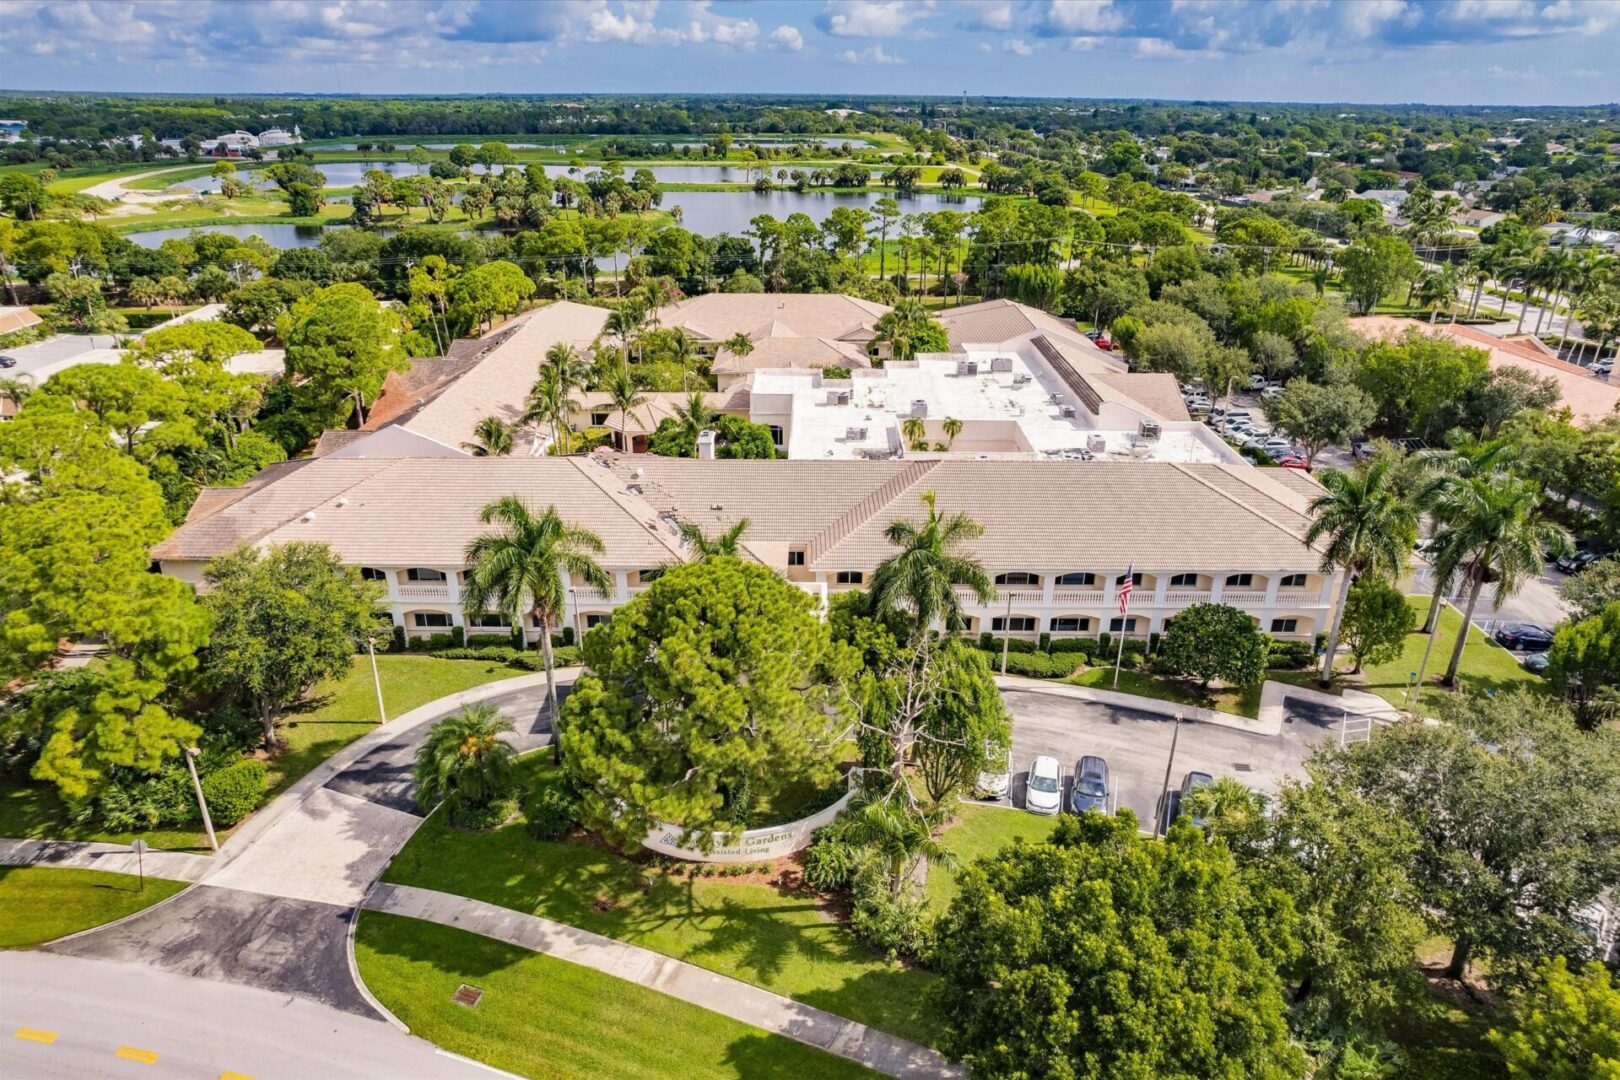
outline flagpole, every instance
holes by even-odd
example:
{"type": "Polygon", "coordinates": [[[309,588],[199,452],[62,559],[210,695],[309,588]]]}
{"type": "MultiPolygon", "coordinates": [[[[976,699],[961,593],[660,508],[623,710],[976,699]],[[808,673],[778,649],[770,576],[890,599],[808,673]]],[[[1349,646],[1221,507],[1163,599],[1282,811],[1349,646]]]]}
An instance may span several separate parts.
{"type": "Polygon", "coordinates": [[[1116,666],[1113,679],[1113,688],[1117,689],[1118,681],[1122,662],[1123,648],[1125,640],[1125,629],[1126,623],[1122,616],[1122,627],[1120,635],[1120,641],[1116,659],[1116,666]]]}
{"type": "Polygon", "coordinates": [[[1128,567],[1119,592],[1119,607],[1121,619],[1121,627],[1119,645],[1116,657],[1116,665],[1113,679],[1112,688],[1117,689],[1121,666],[1127,625],[1129,598],[1134,582],[1134,561],[1128,567]]]}

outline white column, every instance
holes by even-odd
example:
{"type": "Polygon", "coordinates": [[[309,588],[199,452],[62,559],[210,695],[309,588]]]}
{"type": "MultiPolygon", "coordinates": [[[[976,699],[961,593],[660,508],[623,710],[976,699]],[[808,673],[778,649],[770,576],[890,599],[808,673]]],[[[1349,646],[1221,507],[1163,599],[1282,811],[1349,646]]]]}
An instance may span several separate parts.
{"type": "Polygon", "coordinates": [[[1219,603],[1223,593],[1224,583],[1226,574],[1221,573],[1211,574],[1210,603],[1219,603]]]}
{"type": "Polygon", "coordinates": [[[614,571],[615,593],[610,599],[620,603],[625,602],[629,597],[629,571],[614,571]]]}

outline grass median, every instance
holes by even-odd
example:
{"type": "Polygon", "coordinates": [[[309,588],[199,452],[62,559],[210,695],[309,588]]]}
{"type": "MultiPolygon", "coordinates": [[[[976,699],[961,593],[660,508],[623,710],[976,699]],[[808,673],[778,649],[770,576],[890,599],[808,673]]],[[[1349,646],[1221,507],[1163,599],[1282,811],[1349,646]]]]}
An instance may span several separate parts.
{"type": "Polygon", "coordinates": [[[120,919],[161,901],[188,887],[186,882],[146,877],[143,889],[138,876],[82,869],[35,867],[2,867],[0,873],[0,948],[27,948],[120,919]]]}

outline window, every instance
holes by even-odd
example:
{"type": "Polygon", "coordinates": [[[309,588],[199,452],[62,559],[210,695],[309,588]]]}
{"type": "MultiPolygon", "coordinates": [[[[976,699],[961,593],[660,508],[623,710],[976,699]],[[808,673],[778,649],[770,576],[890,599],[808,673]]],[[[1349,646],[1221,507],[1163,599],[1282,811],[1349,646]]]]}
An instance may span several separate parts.
{"type": "Polygon", "coordinates": [[[423,568],[409,568],[407,572],[407,580],[414,582],[446,582],[446,575],[438,570],[423,568]]]}
{"type": "Polygon", "coordinates": [[[372,581],[387,581],[388,577],[387,573],[381,569],[370,567],[360,567],[360,575],[363,580],[372,581]]]}
{"type": "Polygon", "coordinates": [[[999,586],[1034,586],[1040,584],[1039,576],[1033,573],[1020,571],[1003,573],[995,576],[994,583],[999,586]]]}
{"type": "Polygon", "coordinates": [[[1181,573],[1171,576],[1169,584],[1171,588],[1196,588],[1198,585],[1198,573],[1181,573]]]}
{"type": "Polygon", "coordinates": [[[1224,583],[1225,587],[1232,588],[1250,588],[1253,584],[1253,575],[1249,573],[1227,575],[1224,583]]]}
{"type": "Polygon", "coordinates": [[[1064,586],[1094,587],[1097,583],[1097,577],[1095,573],[1089,572],[1073,572],[1060,575],[1056,578],[1056,585],[1064,586]]]}
{"type": "Polygon", "coordinates": [[[1136,632],[1138,621],[1136,615],[1123,618],[1117,617],[1111,618],[1109,628],[1111,633],[1132,633],[1136,632]]]}
{"type": "Polygon", "coordinates": [[[611,415],[607,412],[592,412],[590,421],[592,426],[605,426],[608,422],[611,415]]]}
{"type": "Polygon", "coordinates": [[[992,630],[998,632],[1036,632],[1036,619],[1031,616],[1019,616],[1015,615],[1010,618],[999,616],[992,618],[992,630]]]}
{"type": "Polygon", "coordinates": [[[857,585],[862,584],[864,575],[862,571],[837,571],[835,577],[835,584],[844,585],[857,585]]]}
{"type": "MultiPolygon", "coordinates": [[[[1133,587],[1141,587],[1143,580],[1143,572],[1135,572],[1131,574],[1131,580],[1133,587]]],[[[1125,579],[1125,575],[1121,574],[1114,579],[1114,583],[1116,586],[1124,584],[1125,579]]]]}
{"type": "Polygon", "coordinates": [[[1303,573],[1286,574],[1279,580],[1279,587],[1284,588],[1302,588],[1306,587],[1308,575],[1303,573]]]}
{"type": "Polygon", "coordinates": [[[803,550],[789,550],[787,560],[787,565],[791,567],[803,567],[806,563],[806,552],[803,550]]]}
{"type": "Polygon", "coordinates": [[[584,616],[584,625],[587,630],[602,624],[608,621],[609,615],[598,613],[592,613],[584,616]]]}
{"type": "Polygon", "coordinates": [[[785,435],[784,429],[779,425],[767,425],[773,442],[778,449],[785,445],[784,441],[785,435]]]}
{"type": "Polygon", "coordinates": [[[1051,620],[1050,628],[1052,632],[1088,632],[1091,628],[1091,619],[1080,617],[1056,617],[1051,620]]]}
{"type": "Polygon", "coordinates": [[[644,585],[648,585],[659,579],[665,572],[664,568],[659,567],[640,570],[638,576],[640,584],[644,585]]]}
{"type": "Polygon", "coordinates": [[[468,626],[478,628],[489,628],[508,629],[511,625],[506,615],[499,613],[484,613],[468,618],[468,626]]]}
{"type": "Polygon", "coordinates": [[[419,629],[436,628],[447,628],[452,626],[452,617],[449,613],[441,612],[414,612],[412,616],[414,626],[419,629]]]}
{"type": "Polygon", "coordinates": [[[1292,634],[1298,631],[1298,618],[1276,618],[1271,621],[1270,632],[1274,634],[1292,634]]]}

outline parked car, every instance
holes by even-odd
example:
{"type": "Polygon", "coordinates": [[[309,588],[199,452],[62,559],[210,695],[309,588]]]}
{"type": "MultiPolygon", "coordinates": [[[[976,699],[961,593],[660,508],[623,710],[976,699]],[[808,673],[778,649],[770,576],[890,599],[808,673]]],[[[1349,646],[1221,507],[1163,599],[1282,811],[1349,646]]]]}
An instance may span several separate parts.
{"type": "Polygon", "coordinates": [[[1260,395],[1263,400],[1271,400],[1281,395],[1283,391],[1283,387],[1278,385],[1269,385],[1261,391],[1260,395]]]}
{"type": "Polygon", "coordinates": [[[1256,373],[1251,375],[1248,382],[1249,388],[1254,391],[1262,391],[1270,386],[1270,382],[1264,375],[1256,373]]]}
{"type": "Polygon", "coordinates": [[[1498,643],[1507,648],[1518,651],[1539,652],[1549,648],[1553,641],[1553,632],[1545,627],[1529,623],[1510,623],[1499,626],[1496,630],[1494,636],[1498,643]]]}
{"type": "Polygon", "coordinates": [[[1225,423],[1229,424],[1233,422],[1239,421],[1248,423],[1253,421],[1253,415],[1248,409],[1242,408],[1228,408],[1222,418],[1225,423]]]}
{"type": "Polygon", "coordinates": [[[1113,351],[1115,347],[1111,340],[1105,335],[1101,335],[1094,339],[1094,344],[1100,349],[1104,351],[1113,351]]]}
{"type": "Polygon", "coordinates": [[[1013,771],[1013,754],[1010,749],[1005,752],[1003,767],[995,767],[979,773],[974,788],[976,796],[983,799],[1000,799],[1006,797],[1010,789],[1011,776],[1013,771]]]}
{"type": "Polygon", "coordinates": [[[1547,652],[1537,652],[1524,657],[1523,666],[1531,672],[1540,673],[1545,671],[1549,664],[1549,658],[1547,652]]]}
{"type": "Polygon", "coordinates": [[[1264,440],[1260,448],[1270,457],[1274,460],[1279,460],[1284,457],[1298,457],[1297,453],[1287,439],[1276,435],[1272,435],[1264,440]]]}
{"type": "Polygon", "coordinates": [[[1061,766],[1056,758],[1044,754],[1035,758],[1028,772],[1025,807],[1028,811],[1043,815],[1056,815],[1061,806],[1061,766]]]}
{"type": "Polygon", "coordinates": [[[1570,554],[1559,557],[1556,561],[1557,568],[1567,574],[1579,574],[1593,563],[1603,558],[1603,553],[1591,550],[1579,550],[1570,554]]]}
{"type": "Polygon", "coordinates": [[[1603,377],[1607,377],[1612,374],[1615,364],[1615,359],[1611,357],[1598,360],[1591,366],[1590,370],[1594,376],[1603,377]]]}
{"type": "Polygon", "coordinates": [[[1211,401],[1205,397],[1195,396],[1185,400],[1185,406],[1190,414],[1208,413],[1212,406],[1211,401]]]}
{"type": "Polygon", "coordinates": [[[1292,455],[1289,455],[1275,460],[1278,467],[1296,469],[1308,472],[1312,472],[1312,467],[1304,458],[1292,455]]]}
{"type": "Polygon", "coordinates": [[[10,356],[0,355],[0,369],[8,369],[16,366],[17,362],[15,358],[10,356]]]}
{"type": "Polygon", "coordinates": [[[1076,765],[1072,785],[1070,808],[1076,815],[1092,809],[1107,815],[1110,811],[1111,784],[1108,763],[1101,757],[1088,755],[1080,758],[1076,765]]]}
{"type": "MultiPolygon", "coordinates": [[[[1185,797],[1198,788],[1214,782],[1209,774],[1198,771],[1189,771],[1184,777],[1179,789],[1167,792],[1165,802],[1161,809],[1161,825],[1165,831],[1180,817],[1185,797]]],[[[1202,826],[1202,820],[1194,817],[1194,824],[1202,826]]]]}

